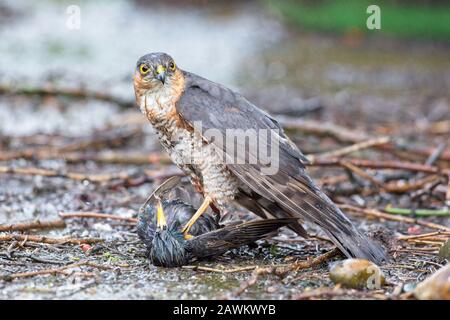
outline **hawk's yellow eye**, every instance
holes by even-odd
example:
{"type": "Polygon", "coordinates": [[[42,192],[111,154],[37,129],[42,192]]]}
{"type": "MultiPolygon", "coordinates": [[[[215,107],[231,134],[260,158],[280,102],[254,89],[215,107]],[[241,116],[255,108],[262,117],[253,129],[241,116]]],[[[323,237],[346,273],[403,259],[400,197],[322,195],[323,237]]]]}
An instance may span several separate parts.
{"type": "Polygon", "coordinates": [[[142,64],[139,69],[141,73],[141,74],[145,75],[146,74],[150,71],[150,69],[146,64],[142,64]]]}
{"type": "Polygon", "coordinates": [[[172,60],[169,64],[169,69],[173,71],[174,69],[175,71],[175,67],[176,67],[174,62],[172,60]]]}

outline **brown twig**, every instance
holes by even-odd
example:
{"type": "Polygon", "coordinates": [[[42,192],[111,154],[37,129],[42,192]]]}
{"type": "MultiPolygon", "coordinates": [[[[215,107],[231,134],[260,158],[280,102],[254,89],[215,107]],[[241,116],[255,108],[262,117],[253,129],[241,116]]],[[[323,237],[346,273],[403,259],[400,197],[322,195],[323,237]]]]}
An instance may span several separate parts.
{"type": "Polygon", "coordinates": [[[74,180],[83,181],[85,180],[93,182],[106,182],[117,179],[125,179],[130,178],[130,174],[125,172],[121,173],[111,174],[91,174],[72,172],[66,172],[48,169],[45,169],[33,167],[16,167],[0,166],[0,173],[12,174],[33,175],[37,175],[49,177],[57,177],[68,178],[74,180]]]}
{"type": "Polygon", "coordinates": [[[99,213],[93,212],[66,212],[62,213],[62,212],[58,214],[64,219],[71,218],[88,218],[107,219],[123,221],[127,221],[130,222],[137,223],[138,219],[134,218],[126,217],[122,217],[110,214],[99,213]]]}
{"type": "Polygon", "coordinates": [[[349,154],[376,146],[382,145],[390,142],[390,137],[379,137],[356,143],[352,145],[348,146],[335,150],[318,154],[309,155],[307,156],[310,161],[314,161],[314,159],[323,158],[336,158],[344,156],[349,154]]]}
{"type": "Polygon", "coordinates": [[[249,266],[236,268],[226,269],[221,269],[208,267],[202,266],[193,266],[187,265],[189,266],[182,266],[183,269],[189,269],[195,271],[201,271],[219,273],[233,273],[247,271],[256,269],[259,266],[249,266]]]}
{"type": "Polygon", "coordinates": [[[402,182],[394,181],[383,185],[384,190],[385,190],[392,193],[403,193],[419,189],[430,183],[436,182],[437,181],[441,179],[438,175],[430,175],[423,177],[423,178],[411,181],[400,181],[402,182]]]}
{"type": "Polygon", "coordinates": [[[21,222],[13,224],[6,224],[0,225],[0,232],[13,231],[22,231],[36,229],[43,229],[60,228],[64,228],[66,225],[64,221],[60,219],[45,221],[38,220],[21,222]]]}
{"type": "Polygon", "coordinates": [[[241,284],[241,285],[236,291],[231,294],[235,297],[239,296],[246,290],[252,286],[255,285],[261,275],[271,274],[271,273],[275,274],[279,276],[283,276],[289,272],[293,271],[297,271],[303,269],[311,268],[319,265],[327,261],[340,253],[339,249],[333,247],[333,249],[313,259],[307,261],[303,261],[297,262],[291,265],[277,265],[268,267],[260,268],[256,268],[252,273],[250,279],[241,284]]]}
{"type": "Polygon", "coordinates": [[[422,172],[438,174],[444,174],[450,173],[450,169],[441,169],[435,166],[431,166],[412,162],[392,161],[373,160],[359,159],[350,159],[342,160],[337,158],[335,159],[316,159],[308,165],[313,166],[341,166],[346,163],[349,163],[355,166],[360,167],[375,169],[397,169],[413,171],[418,172],[422,172]]]}
{"type": "Polygon", "coordinates": [[[329,136],[341,142],[348,142],[352,143],[366,141],[364,140],[370,139],[366,133],[346,128],[332,123],[320,121],[303,119],[299,118],[279,117],[279,119],[283,126],[287,129],[295,130],[311,134],[322,136],[329,136]]]}
{"type": "Polygon", "coordinates": [[[134,101],[126,101],[102,92],[90,91],[86,90],[82,88],[59,88],[51,86],[33,87],[13,87],[8,85],[2,84],[0,87],[0,94],[21,95],[32,95],[45,96],[49,95],[54,96],[62,96],[71,98],[82,99],[91,99],[114,103],[115,104],[123,108],[130,108],[134,107],[135,103],[134,101]]]}
{"type": "Polygon", "coordinates": [[[376,294],[376,292],[363,292],[352,289],[343,289],[337,286],[333,288],[322,287],[308,291],[293,295],[292,298],[294,300],[306,300],[324,298],[331,299],[335,297],[348,296],[352,297],[357,296],[361,298],[366,297],[373,297],[375,296],[379,299],[387,299],[388,297],[384,294],[376,294]]]}
{"type": "Polygon", "coordinates": [[[374,177],[358,167],[348,162],[342,161],[341,166],[349,170],[355,174],[363,178],[368,180],[374,185],[378,188],[383,188],[383,185],[381,181],[379,181],[374,177]]]}
{"type": "MultiPolygon", "coordinates": [[[[125,143],[143,132],[138,128],[123,128],[111,130],[107,128],[105,129],[101,129],[88,136],[79,138],[70,138],[71,142],[60,145],[50,144],[49,143],[54,136],[46,136],[47,143],[41,147],[31,147],[20,150],[8,151],[3,151],[0,157],[0,161],[6,161],[16,159],[18,158],[44,160],[51,159],[59,159],[72,156],[76,152],[90,150],[101,150],[107,148],[111,148],[125,145],[125,143]]],[[[22,145],[31,139],[29,137],[23,137],[19,140],[22,145]]],[[[43,137],[40,137],[40,144],[42,144],[43,137]]]]}
{"type": "Polygon", "coordinates": [[[338,205],[341,209],[361,215],[366,216],[374,217],[380,219],[395,221],[412,224],[416,224],[424,226],[433,229],[443,230],[446,231],[450,231],[450,228],[442,225],[425,221],[424,220],[401,216],[388,214],[375,209],[371,209],[356,207],[351,205],[345,204],[340,204],[338,205]]]}
{"type": "Polygon", "coordinates": [[[95,268],[107,270],[112,268],[110,266],[100,265],[88,262],[89,261],[82,261],[84,262],[79,262],[71,264],[58,268],[47,269],[35,271],[18,273],[0,276],[0,279],[7,281],[10,281],[14,279],[21,278],[25,278],[32,277],[37,275],[60,274],[68,274],[64,271],[68,269],[84,266],[87,266],[95,268]]]}
{"type": "Polygon", "coordinates": [[[417,235],[402,235],[397,238],[399,240],[405,240],[407,241],[413,239],[428,238],[434,236],[442,235],[446,236],[450,235],[450,231],[435,231],[437,232],[433,232],[417,235]]]}
{"type": "Polygon", "coordinates": [[[104,240],[100,238],[79,238],[81,239],[73,238],[55,238],[43,236],[34,235],[12,234],[7,234],[5,235],[0,235],[0,242],[5,241],[12,241],[12,240],[25,242],[29,241],[34,242],[52,244],[83,244],[87,243],[87,244],[103,242],[104,240]]]}

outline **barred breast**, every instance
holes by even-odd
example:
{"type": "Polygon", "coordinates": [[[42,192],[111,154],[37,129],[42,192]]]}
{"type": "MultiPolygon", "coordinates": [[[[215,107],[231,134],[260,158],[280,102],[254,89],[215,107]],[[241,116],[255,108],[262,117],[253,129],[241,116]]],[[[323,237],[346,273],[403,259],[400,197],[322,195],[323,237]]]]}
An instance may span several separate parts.
{"type": "MultiPolygon", "coordinates": [[[[238,182],[236,178],[229,170],[212,145],[204,141],[200,135],[186,126],[180,125],[180,119],[173,115],[174,105],[164,104],[158,108],[154,108],[151,112],[147,112],[147,115],[158,135],[159,141],[168,153],[175,164],[184,172],[189,175],[194,185],[200,186],[204,196],[209,196],[216,202],[219,207],[233,199],[238,192],[238,182]]],[[[162,99],[155,99],[158,101],[165,101],[162,99]]]]}

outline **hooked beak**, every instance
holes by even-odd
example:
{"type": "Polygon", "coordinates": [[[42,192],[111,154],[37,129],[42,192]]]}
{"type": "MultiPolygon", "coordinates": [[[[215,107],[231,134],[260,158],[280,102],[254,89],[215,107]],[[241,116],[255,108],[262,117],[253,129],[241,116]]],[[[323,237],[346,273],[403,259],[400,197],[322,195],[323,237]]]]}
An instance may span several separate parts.
{"type": "Polygon", "coordinates": [[[157,219],[157,228],[161,229],[165,229],[167,226],[167,224],[165,216],[163,210],[161,201],[158,200],[156,217],[157,219]]]}
{"type": "Polygon", "coordinates": [[[155,71],[156,71],[156,78],[164,84],[166,79],[166,68],[164,66],[160,65],[158,65],[158,66],[155,71]]]}

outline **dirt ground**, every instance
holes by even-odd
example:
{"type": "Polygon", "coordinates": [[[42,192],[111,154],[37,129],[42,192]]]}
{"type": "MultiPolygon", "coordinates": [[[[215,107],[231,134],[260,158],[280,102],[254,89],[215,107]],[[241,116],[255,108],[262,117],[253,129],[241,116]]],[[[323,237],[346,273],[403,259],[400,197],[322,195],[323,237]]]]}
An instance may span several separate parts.
{"type": "MultiPolygon", "coordinates": [[[[28,90],[20,90],[28,80],[21,76],[12,82],[9,67],[2,64],[0,94],[0,223],[0,268],[0,299],[297,299],[326,298],[409,299],[414,286],[447,263],[438,254],[439,249],[448,238],[450,223],[450,151],[448,143],[450,135],[450,66],[448,45],[386,39],[358,39],[304,33],[281,26],[275,18],[250,9],[245,25],[249,33],[260,28],[260,20],[267,19],[278,33],[266,39],[261,33],[240,61],[246,66],[232,73],[227,58],[242,51],[240,39],[230,44],[227,55],[214,70],[207,70],[205,75],[233,86],[258,105],[275,115],[304,153],[313,156],[308,172],[330,197],[339,204],[359,228],[382,243],[387,249],[392,260],[381,267],[386,277],[387,284],[378,290],[337,289],[329,277],[329,263],[344,257],[337,256],[310,268],[299,268],[281,275],[273,270],[256,276],[256,268],[284,265],[315,258],[332,249],[332,245],[316,227],[307,225],[311,238],[303,240],[284,228],[276,238],[259,241],[255,246],[241,248],[216,259],[181,268],[168,269],[151,266],[144,254],[144,247],[137,237],[134,218],[145,199],[163,179],[181,172],[170,163],[160,147],[150,126],[134,104],[130,75],[116,69],[118,81],[110,86],[88,74],[79,81],[73,81],[74,75],[52,76],[44,65],[28,90]],[[65,217],[64,226],[8,231],[22,221],[61,221],[60,213],[77,213],[101,213],[114,215],[117,219],[65,217]],[[423,238],[404,238],[437,231],[442,233],[423,238]],[[63,237],[67,243],[45,243],[63,237]],[[405,209],[402,215],[393,214],[396,208],[405,209]],[[101,96],[94,96],[89,92],[101,92],[101,96]],[[416,209],[431,209],[425,213],[416,209]],[[352,145],[353,150],[342,149],[352,145]]],[[[243,19],[238,8],[224,13],[219,10],[208,12],[209,18],[219,15],[223,25],[232,28],[232,19],[243,19]]],[[[192,20],[200,30],[208,24],[193,13],[192,20]]],[[[251,214],[238,209],[232,213],[244,218],[254,218],[251,214]]],[[[201,74],[202,65],[194,61],[191,67],[201,74]]],[[[89,60],[90,53],[81,58],[81,64],[89,60]]],[[[210,30],[212,39],[221,32],[210,30]]],[[[20,22],[24,17],[11,15],[20,22]]],[[[6,60],[12,58],[2,50],[6,60]]],[[[179,56],[181,48],[173,48],[179,56]]],[[[38,15],[32,19],[47,19],[38,15]]]]}

